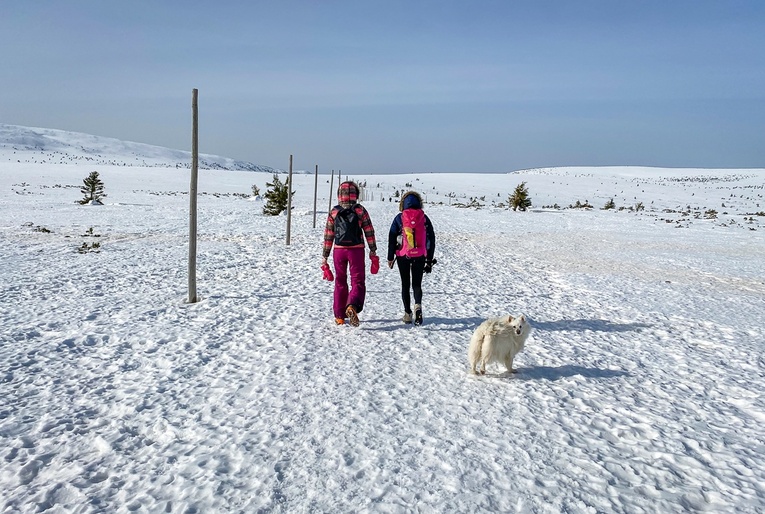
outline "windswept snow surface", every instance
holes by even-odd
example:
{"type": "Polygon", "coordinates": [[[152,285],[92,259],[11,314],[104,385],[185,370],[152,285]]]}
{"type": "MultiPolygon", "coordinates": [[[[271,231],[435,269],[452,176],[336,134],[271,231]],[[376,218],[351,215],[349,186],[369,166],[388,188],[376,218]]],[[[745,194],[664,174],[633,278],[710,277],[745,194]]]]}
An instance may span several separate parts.
{"type": "Polygon", "coordinates": [[[398,272],[385,268],[367,279],[367,302],[358,328],[333,325],[332,284],[321,280],[320,252],[329,191],[328,176],[319,176],[318,220],[313,228],[313,175],[296,175],[290,246],[285,243],[286,216],[264,217],[260,201],[241,197],[256,183],[264,192],[267,173],[200,171],[197,303],[187,303],[189,171],[181,169],[6,163],[0,171],[0,512],[279,512],[519,512],[523,513],[762,512],[765,507],[765,227],[764,170],[670,170],[638,168],[565,168],[492,175],[361,176],[382,256],[397,203],[389,199],[408,182],[427,197],[427,212],[436,227],[438,263],[424,281],[424,326],[403,326],[398,272]],[[485,317],[524,312],[535,327],[513,375],[494,365],[483,378],[468,374],[466,350],[472,331],[485,317]],[[108,195],[103,206],[79,206],[81,180],[97,168],[108,195]],[[523,213],[496,207],[521,181],[526,181],[535,208],[523,213]],[[612,197],[618,207],[646,206],[644,211],[599,209],[612,197]],[[592,210],[565,208],[579,200],[594,205],[592,210]],[[473,199],[483,208],[457,208],[473,199]],[[77,252],[97,241],[100,251],[77,252]]]}

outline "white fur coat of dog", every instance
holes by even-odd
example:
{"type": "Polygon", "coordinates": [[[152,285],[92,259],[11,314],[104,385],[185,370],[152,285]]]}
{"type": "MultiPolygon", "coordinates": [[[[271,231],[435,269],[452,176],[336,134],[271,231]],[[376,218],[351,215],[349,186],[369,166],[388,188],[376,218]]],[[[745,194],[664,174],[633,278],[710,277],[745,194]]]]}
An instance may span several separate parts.
{"type": "Polygon", "coordinates": [[[468,352],[471,374],[485,374],[487,364],[493,362],[503,363],[509,372],[516,372],[513,368],[513,359],[523,349],[531,328],[524,314],[519,316],[506,315],[502,317],[488,319],[476,328],[471,339],[468,352]]]}

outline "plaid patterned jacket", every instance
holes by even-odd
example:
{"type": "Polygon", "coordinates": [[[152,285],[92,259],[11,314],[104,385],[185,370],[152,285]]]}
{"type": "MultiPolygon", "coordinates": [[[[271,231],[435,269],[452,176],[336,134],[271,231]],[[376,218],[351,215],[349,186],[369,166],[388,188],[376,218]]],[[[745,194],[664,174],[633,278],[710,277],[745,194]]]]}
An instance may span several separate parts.
{"type": "MultiPolygon", "coordinates": [[[[343,202],[332,209],[328,216],[324,231],[323,252],[323,257],[328,258],[334,243],[335,233],[335,219],[339,210],[353,206],[361,221],[361,227],[368,246],[371,253],[376,253],[377,248],[374,228],[370,217],[366,209],[360,204],[343,202]]],[[[363,247],[363,244],[359,247],[363,247]]]]}

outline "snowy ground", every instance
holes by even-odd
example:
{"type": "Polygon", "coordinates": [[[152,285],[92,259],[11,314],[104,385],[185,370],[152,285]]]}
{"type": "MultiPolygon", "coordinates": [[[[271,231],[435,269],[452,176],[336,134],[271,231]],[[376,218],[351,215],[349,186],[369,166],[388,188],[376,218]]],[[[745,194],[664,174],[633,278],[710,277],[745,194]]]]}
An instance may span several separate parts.
{"type": "Polygon", "coordinates": [[[386,199],[408,182],[428,197],[427,211],[437,230],[439,262],[425,280],[425,325],[417,329],[402,324],[397,271],[385,268],[368,279],[367,305],[359,328],[333,326],[331,284],[321,280],[320,249],[329,184],[320,176],[319,216],[313,229],[313,175],[297,175],[291,244],[285,245],[286,217],[262,217],[259,202],[237,196],[271,177],[260,173],[200,171],[198,274],[199,303],[187,304],[188,170],[97,166],[109,195],[104,206],[79,206],[79,188],[92,165],[0,164],[0,512],[521,512],[525,513],[760,512],[765,508],[765,278],[765,229],[764,170],[658,170],[630,168],[534,170],[510,175],[440,175],[355,177],[368,182],[366,204],[375,225],[382,254],[397,204],[386,199]],[[535,329],[516,363],[520,373],[507,377],[498,366],[481,378],[468,375],[466,353],[471,332],[485,317],[522,312],[529,316],[535,329]],[[493,207],[523,180],[528,184],[535,210],[523,213],[493,207]],[[578,200],[591,202],[595,210],[563,209],[578,200]],[[78,253],[80,245],[100,242],[100,252],[78,253]],[[454,207],[476,197],[482,209],[454,207]],[[600,210],[610,197],[624,210],[600,210]],[[646,211],[627,210],[642,201],[646,211]]]}

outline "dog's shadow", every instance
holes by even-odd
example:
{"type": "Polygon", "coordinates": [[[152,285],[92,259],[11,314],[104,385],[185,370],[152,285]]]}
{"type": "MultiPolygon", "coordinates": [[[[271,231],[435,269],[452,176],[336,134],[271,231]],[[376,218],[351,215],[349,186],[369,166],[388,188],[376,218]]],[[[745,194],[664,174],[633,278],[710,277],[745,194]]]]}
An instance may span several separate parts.
{"type": "Polygon", "coordinates": [[[564,365],[559,367],[543,366],[534,366],[518,368],[517,373],[511,373],[505,372],[493,376],[499,378],[504,378],[516,380],[545,380],[554,381],[575,376],[581,376],[585,378],[600,379],[610,379],[628,376],[628,372],[621,370],[612,370],[596,368],[592,368],[576,365],[564,365]]]}
{"type": "MultiPolygon", "coordinates": [[[[454,318],[433,317],[426,318],[422,329],[433,332],[440,331],[447,331],[462,332],[466,330],[471,330],[482,322],[482,318],[475,317],[465,318],[454,318]]],[[[365,329],[375,331],[393,331],[405,328],[413,328],[413,325],[403,323],[400,318],[396,319],[384,318],[386,319],[369,319],[364,322],[370,325],[365,329]]]]}

